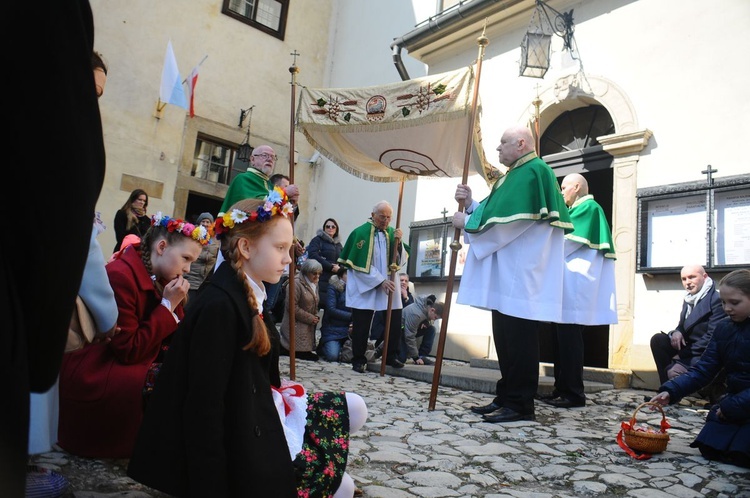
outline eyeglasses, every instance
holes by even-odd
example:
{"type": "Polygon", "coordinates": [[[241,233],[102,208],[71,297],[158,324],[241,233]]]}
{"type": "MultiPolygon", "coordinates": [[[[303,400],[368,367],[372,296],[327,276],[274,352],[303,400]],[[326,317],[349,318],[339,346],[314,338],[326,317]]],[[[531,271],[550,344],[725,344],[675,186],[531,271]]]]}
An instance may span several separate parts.
{"type": "Polygon", "coordinates": [[[254,157],[261,157],[266,160],[270,160],[275,161],[277,160],[277,156],[274,154],[264,153],[260,153],[258,154],[253,154],[254,157]]]}
{"type": "Polygon", "coordinates": [[[327,229],[335,229],[338,228],[334,225],[326,224],[324,228],[327,229]]]}

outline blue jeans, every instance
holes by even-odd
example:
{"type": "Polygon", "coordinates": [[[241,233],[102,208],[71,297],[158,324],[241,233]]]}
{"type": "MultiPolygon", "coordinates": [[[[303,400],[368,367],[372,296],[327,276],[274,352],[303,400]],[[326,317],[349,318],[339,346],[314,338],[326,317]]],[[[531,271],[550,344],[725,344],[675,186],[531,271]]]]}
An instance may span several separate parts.
{"type": "Polygon", "coordinates": [[[326,342],[322,344],[318,347],[318,353],[322,359],[331,362],[335,362],[339,361],[340,352],[343,344],[346,339],[342,339],[340,340],[331,340],[326,342]]]}
{"type": "Polygon", "coordinates": [[[279,292],[281,288],[282,280],[274,284],[264,283],[266,291],[267,297],[265,304],[268,310],[272,310],[276,302],[279,292]]]}

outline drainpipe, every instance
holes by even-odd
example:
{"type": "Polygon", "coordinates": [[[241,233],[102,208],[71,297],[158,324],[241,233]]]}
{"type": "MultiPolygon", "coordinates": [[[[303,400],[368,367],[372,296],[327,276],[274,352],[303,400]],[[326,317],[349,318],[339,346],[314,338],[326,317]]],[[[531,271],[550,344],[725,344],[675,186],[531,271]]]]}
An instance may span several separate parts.
{"type": "Polygon", "coordinates": [[[414,30],[400,37],[394,39],[390,46],[395,67],[403,81],[410,78],[401,56],[401,52],[403,48],[416,43],[433,34],[450,27],[468,17],[480,15],[484,10],[500,11],[523,0],[475,0],[471,1],[462,1],[448,10],[440,13],[417,26],[414,30]],[[496,9],[492,8],[499,4],[505,4],[496,9]]]}

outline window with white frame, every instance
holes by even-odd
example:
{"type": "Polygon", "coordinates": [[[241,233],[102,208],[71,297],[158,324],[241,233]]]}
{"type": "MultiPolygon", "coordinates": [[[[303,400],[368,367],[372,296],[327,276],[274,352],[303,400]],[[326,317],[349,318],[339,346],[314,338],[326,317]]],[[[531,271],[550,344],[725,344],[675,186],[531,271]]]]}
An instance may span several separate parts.
{"type": "Polygon", "coordinates": [[[286,20],[289,4],[289,0],[224,0],[222,8],[222,13],[267,33],[280,39],[284,39],[286,20]]]}

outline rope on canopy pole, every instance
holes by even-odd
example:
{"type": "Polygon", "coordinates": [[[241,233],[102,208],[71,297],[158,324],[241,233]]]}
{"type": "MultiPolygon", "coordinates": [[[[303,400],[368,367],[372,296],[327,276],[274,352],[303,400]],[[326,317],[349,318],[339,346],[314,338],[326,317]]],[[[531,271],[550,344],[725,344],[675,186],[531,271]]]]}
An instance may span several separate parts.
{"type": "MultiPolygon", "coordinates": [[[[389,337],[389,333],[391,320],[393,296],[389,294],[388,299],[388,305],[386,315],[385,327],[383,337],[380,375],[384,377],[386,365],[389,337]]],[[[398,274],[399,265],[395,262],[398,252],[398,246],[400,242],[400,238],[394,238],[391,261],[393,261],[389,268],[389,277],[396,285],[395,289],[400,291],[400,282],[397,281],[396,277],[398,274]]],[[[401,220],[402,202],[405,179],[403,177],[400,182],[397,214],[396,223],[396,228],[400,227],[401,220]]]]}
{"type": "MultiPolygon", "coordinates": [[[[295,286],[296,264],[296,254],[295,250],[296,242],[296,236],[294,236],[292,246],[290,250],[291,261],[289,267],[289,275],[287,304],[289,317],[289,336],[290,380],[296,380],[295,334],[295,286]]],[[[300,54],[295,50],[289,54],[293,56],[293,64],[288,68],[291,75],[291,102],[290,123],[289,156],[289,174],[290,184],[294,184],[294,141],[296,86],[296,76],[299,72],[299,68],[296,64],[296,59],[300,54]]],[[[290,218],[292,225],[293,235],[294,233],[294,213],[290,218]]]]}
{"type": "MultiPolygon", "coordinates": [[[[451,257],[443,315],[438,343],[438,347],[428,408],[429,412],[435,409],[436,398],[440,378],[447,331],[448,320],[452,298],[454,280],[457,261],[457,255],[461,245],[459,241],[461,230],[455,228],[453,239],[450,245],[451,257]]],[[[482,33],[477,39],[478,51],[476,71],[473,90],[471,116],[468,129],[465,155],[462,179],[462,184],[466,184],[468,180],[468,173],[473,145],[473,141],[477,112],[478,94],[482,64],[485,48],[489,43],[489,39],[485,36],[487,24],[486,18],[482,33]]],[[[461,201],[458,206],[459,212],[463,212],[465,207],[461,201]]]]}

